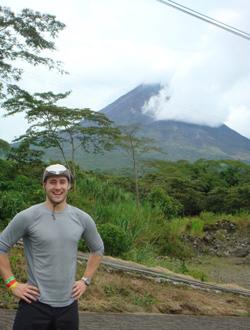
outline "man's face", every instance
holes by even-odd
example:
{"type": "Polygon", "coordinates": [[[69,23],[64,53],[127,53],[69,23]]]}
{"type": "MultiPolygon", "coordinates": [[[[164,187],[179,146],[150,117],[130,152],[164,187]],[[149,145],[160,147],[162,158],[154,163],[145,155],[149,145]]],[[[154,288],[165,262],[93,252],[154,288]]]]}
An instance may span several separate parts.
{"type": "Polygon", "coordinates": [[[48,178],[44,184],[44,188],[48,199],[52,204],[59,204],[65,201],[67,196],[68,191],[70,187],[70,185],[67,178],[63,176],[52,176],[48,178]]]}

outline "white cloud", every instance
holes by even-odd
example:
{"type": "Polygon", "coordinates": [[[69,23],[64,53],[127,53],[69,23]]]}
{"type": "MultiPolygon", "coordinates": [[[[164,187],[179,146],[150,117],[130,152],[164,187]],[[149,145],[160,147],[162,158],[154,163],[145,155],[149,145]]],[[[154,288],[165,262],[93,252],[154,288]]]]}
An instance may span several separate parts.
{"type": "MultiPolygon", "coordinates": [[[[72,93],[66,102],[67,106],[89,107],[95,110],[100,109],[142,82],[161,82],[168,85],[170,89],[164,90],[158,101],[150,101],[158,104],[157,113],[158,117],[215,125],[226,122],[243,134],[250,135],[250,131],[244,124],[248,118],[249,98],[249,79],[248,74],[250,67],[249,51],[250,43],[213,26],[177,11],[154,0],[74,0],[70,1],[60,0],[44,0],[39,2],[31,0],[6,0],[6,5],[17,10],[26,7],[56,15],[58,19],[66,23],[66,28],[60,35],[56,43],[58,51],[52,56],[63,61],[65,69],[69,71],[70,75],[61,76],[54,72],[49,72],[43,68],[26,68],[22,85],[30,91],[43,91],[52,90],[58,93],[72,89],[72,93]],[[171,92],[171,100],[167,103],[162,100],[171,92]],[[240,113],[241,121],[236,113],[240,113]]],[[[202,3],[198,0],[181,0],[182,4],[216,18],[244,30],[250,30],[248,14],[250,5],[248,0],[212,0],[202,3]]],[[[24,132],[27,125],[25,121],[12,117],[12,124],[1,118],[0,127],[0,137],[10,141],[14,136],[24,132]],[[12,127],[7,131],[5,127],[12,127]]]]}
{"type": "Polygon", "coordinates": [[[249,138],[250,139],[249,125],[250,121],[250,106],[246,107],[247,106],[239,106],[237,107],[232,107],[231,110],[230,114],[225,124],[237,131],[238,131],[243,135],[249,138]]]}
{"type": "MultiPolygon", "coordinates": [[[[249,137],[250,137],[250,132],[245,123],[250,116],[248,113],[250,97],[250,81],[249,77],[250,63],[249,55],[250,47],[250,43],[246,40],[240,39],[220,31],[213,27],[208,26],[200,41],[199,51],[195,51],[186,58],[184,57],[177,67],[175,72],[167,87],[162,90],[157,97],[153,97],[144,108],[144,111],[155,112],[156,119],[169,119],[213,126],[218,126],[226,122],[234,129],[249,137]],[[171,97],[166,99],[166,95],[171,97]]],[[[224,9],[219,9],[217,17],[229,20],[237,25],[237,23],[242,22],[242,18],[247,19],[245,14],[224,9]]],[[[250,27],[249,20],[247,20],[249,28],[250,27]]]]}

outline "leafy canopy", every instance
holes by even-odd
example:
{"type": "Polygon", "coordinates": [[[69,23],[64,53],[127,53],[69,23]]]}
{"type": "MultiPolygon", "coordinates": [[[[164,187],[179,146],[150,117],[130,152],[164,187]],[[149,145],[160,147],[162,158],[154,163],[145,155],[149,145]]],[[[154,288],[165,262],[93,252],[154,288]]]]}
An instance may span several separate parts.
{"type": "Polygon", "coordinates": [[[42,52],[47,50],[54,51],[55,47],[53,40],[65,26],[52,15],[39,13],[39,12],[28,9],[24,9],[18,14],[14,13],[10,8],[0,6],[0,102],[3,107],[5,106],[4,101],[13,94],[19,94],[22,90],[16,83],[21,79],[23,71],[21,64],[22,61],[35,65],[41,64],[46,66],[50,69],[55,68],[62,72],[61,67],[61,63],[53,60],[52,58],[42,56],[42,52]]]}

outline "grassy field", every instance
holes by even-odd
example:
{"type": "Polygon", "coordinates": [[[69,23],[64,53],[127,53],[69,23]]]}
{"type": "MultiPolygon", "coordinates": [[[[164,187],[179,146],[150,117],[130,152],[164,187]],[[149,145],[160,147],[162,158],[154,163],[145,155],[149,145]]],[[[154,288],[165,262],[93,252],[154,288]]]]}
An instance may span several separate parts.
{"type": "MultiPolygon", "coordinates": [[[[160,283],[115,271],[107,270],[103,264],[94,279],[94,283],[88,289],[86,293],[79,301],[79,307],[81,311],[98,312],[120,312],[125,313],[130,312],[134,313],[138,312],[155,313],[190,314],[197,315],[225,315],[250,316],[250,298],[240,297],[236,295],[208,292],[181,286],[160,283]]],[[[23,251],[19,248],[15,248],[11,250],[10,257],[14,273],[19,281],[26,281],[23,251]]],[[[15,308],[18,300],[10,294],[5,288],[3,281],[0,281],[0,308],[15,308]]],[[[78,264],[77,276],[79,278],[82,276],[85,266],[78,264]]]]}

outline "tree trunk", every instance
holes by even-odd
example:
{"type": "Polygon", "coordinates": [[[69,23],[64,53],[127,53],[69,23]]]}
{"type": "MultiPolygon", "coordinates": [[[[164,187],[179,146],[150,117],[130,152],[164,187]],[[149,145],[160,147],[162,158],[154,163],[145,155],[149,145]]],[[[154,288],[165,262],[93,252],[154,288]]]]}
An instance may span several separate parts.
{"type": "Polygon", "coordinates": [[[136,202],[138,209],[140,206],[140,195],[138,181],[138,176],[136,160],[135,155],[135,149],[132,140],[130,136],[130,142],[132,155],[133,165],[134,180],[135,184],[135,190],[136,202]]]}

